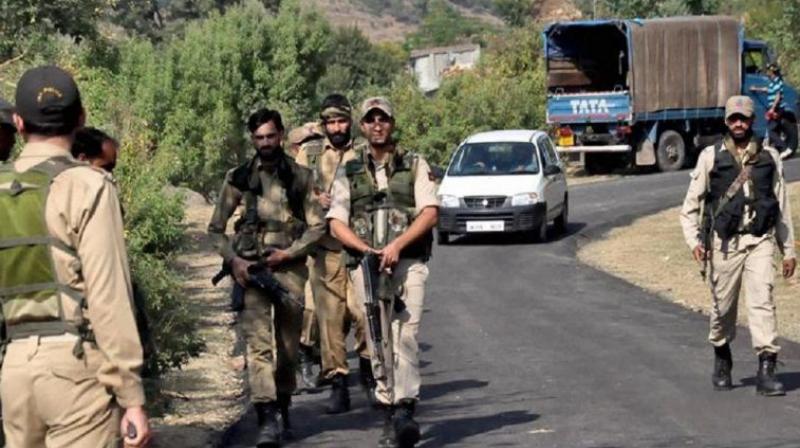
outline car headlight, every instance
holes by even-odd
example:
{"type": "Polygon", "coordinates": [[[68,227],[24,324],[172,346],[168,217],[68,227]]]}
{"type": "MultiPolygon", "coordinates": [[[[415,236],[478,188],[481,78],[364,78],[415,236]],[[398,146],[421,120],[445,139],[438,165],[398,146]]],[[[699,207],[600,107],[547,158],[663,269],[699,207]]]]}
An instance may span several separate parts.
{"type": "Polygon", "coordinates": [[[539,198],[537,193],[523,193],[512,196],[511,203],[512,206],[523,206],[532,205],[538,202],[539,198]]]}
{"type": "Polygon", "coordinates": [[[458,196],[448,195],[440,195],[439,198],[441,207],[446,208],[454,208],[459,207],[460,203],[458,196]]]}

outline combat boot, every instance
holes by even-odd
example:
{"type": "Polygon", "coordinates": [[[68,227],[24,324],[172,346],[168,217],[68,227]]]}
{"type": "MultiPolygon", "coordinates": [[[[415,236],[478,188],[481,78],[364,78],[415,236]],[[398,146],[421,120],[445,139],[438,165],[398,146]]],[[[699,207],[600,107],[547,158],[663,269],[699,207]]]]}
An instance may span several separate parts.
{"type": "Polygon", "coordinates": [[[395,432],[393,419],[394,413],[394,408],[392,405],[378,404],[377,406],[383,414],[383,423],[381,436],[378,445],[379,448],[397,448],[398,446],[395,432]]]}
{"type": "Polygon", "coordinates": [[[372,407],[376,407],[378,403],[375,397],[376,383],[372,369],[371,360],[368,358],[359,357],[359,369],[360,381],[365,390],[368,402],[372,407]]]}
{"type": "Polygon", "coordinates": [[[350,410],[350,399],[346,376],[342,374],[336,374],[332,379],[332,388],[328,404],[325,411],[329,414],[338,414],[346,412],[350,410]]]}
{"type": "Polygon", "coordinates": [[[292,440],[294,436],[292,429],[289,412],[289,408],[291,405],[291,395],[284,393],[278,393],[278,403],[280,415],[280,421],[282,430],[281,435],[281,440],[292,440]]]}
{"type": "Polygon", "coordinates": [[[785,395],[785,390],[783,384],[775,377],[775,371],[777,360],[777,353],[772,353],[764,352],[759,355],[759,366],[756,379],[756,390],[757,394],[767,396],[780,396],[785,395]]]}
{"type": "Polygon", "coordinates": [[[729,344],[718,347],[714,347],[714,369],[712,375],[712,382],[714,390],[723,391],[732,389],[732,379],[731,375],[732,365],[732,356],[729,344]]]}
{"type": "Polygon", "coordinates": [[[399,448],[413,448],[420,439],[420,429],[419,425],[413,418],[415,411],[416,401],[412,399],[403,399],[396,405],[393,420],[394,427],[397,443],[399,448]]]}
{"type": "Polygon", "coordinates": [[[314,359],[311,347],[300,345],[299,356],[299,368],[302,382],[305,390],[313,390],[318,387],[317,378],[313,372],[314,359]]]}
{"type": "Polygon", "coordinates": [[[268,402],[264,403],[255,403],[254,406],[256,410],[258,422],[258,432],[256,442],[256,448],[275,448],[280,447],[280,429],[278,423],[278,406],[276,402],[268,402]]]}

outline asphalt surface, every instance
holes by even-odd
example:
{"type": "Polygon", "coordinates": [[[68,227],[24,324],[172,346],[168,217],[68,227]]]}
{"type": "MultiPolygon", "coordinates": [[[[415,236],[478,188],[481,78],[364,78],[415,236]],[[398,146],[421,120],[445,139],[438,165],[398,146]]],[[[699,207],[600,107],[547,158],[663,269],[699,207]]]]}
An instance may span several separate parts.
{"type": "MultiPolygon", "coordinates": [[[[424,432],[420,447],[456,446],[605,448],[620,447],[700,447],[757,448],[800,447],[800,345],[784,341],[779,375],[789,391],[785,398],[765,398],[754,395],[755,360],[747,330],[742,328],[734,345],[734,391],[713,392],[710,383],[712,352],[706,341],[708,319],[576,261],[575,253],[578,246],[632,220],[681,203],[688,181],[688,171],[678,173],[645,175],[570,188],[570,223],[568,235],[558,238],[551,228],[551,241],[545,244],[517,243],[514,238],[467,238],[435,249],[420,336],[423,382],[418,415],[424,432]]],[[[298,397],[293,408],[296,439],[290,446],[375,447],[379,433],[379,416],[367,409],[361,388],[352,386],[354,410],[344,415],[328,416],[321,413],[327,391],[298,397]]],[[[227,433],[225,447],[253,446],[255,420],[251,412],[227,433]]],[[[800,179],[800,161],[789,162],[786,167],[788,179],[800,179]]],[[[675,282],[702,281],[698,278],[675,278],[675,282]]]]}

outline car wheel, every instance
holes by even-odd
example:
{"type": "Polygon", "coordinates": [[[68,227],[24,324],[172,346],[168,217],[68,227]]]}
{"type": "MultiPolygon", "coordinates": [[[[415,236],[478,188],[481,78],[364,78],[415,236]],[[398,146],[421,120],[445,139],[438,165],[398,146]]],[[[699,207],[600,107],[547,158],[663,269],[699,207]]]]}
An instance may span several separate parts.
{"type": "Polygon", "coordinates": [[[441,231],[437,231],[437,240],[439,245],[448,245],[450,242],[450,234],[447,232],[441,231]]]}
{"type": "Polygon", "coordinates": [[[686,144],[681,134],[673,130],[667,130],[662,133],[659,139],[657,150],[657,164],[660,171],[665,172],[670,172],[680,170],[686,164],[687,158],[686,144]]]}
{"type": "Polygon", "coordinates": [[[545,209],[545,214],[542,218],[542,220],[537,230],[536,237],[536,242],[543,243],[547,241],[547,226],[548,222],[547,217],[547,208],[545,204],[544,211],[545,209]]]}
{"type": "Polygon", "coordinates": [[[560,234],[564,234],[567,232],[568,222],[568,196],[565,194],[563,206],[562,210],[560,214],[556,219],[554,223],[557,231],[560,234]]]}

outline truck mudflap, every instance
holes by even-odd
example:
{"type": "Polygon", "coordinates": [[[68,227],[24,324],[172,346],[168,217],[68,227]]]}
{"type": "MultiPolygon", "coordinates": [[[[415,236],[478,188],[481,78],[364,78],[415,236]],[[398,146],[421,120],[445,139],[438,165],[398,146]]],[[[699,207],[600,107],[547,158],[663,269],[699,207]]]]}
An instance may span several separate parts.
{"type": "Polygon", "coordinates": [[[547,101],[547,124],[565,124],[614,123],[632,120],[632,109],[630,93],[626,91],[571,94],[549,94],[547,101]]]}

